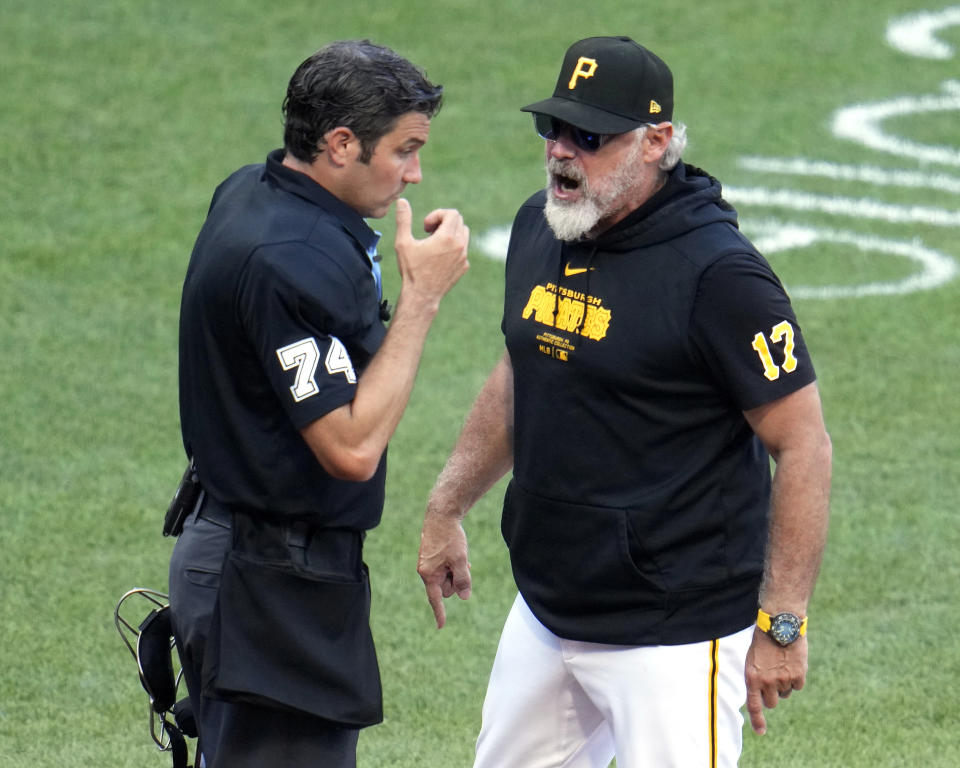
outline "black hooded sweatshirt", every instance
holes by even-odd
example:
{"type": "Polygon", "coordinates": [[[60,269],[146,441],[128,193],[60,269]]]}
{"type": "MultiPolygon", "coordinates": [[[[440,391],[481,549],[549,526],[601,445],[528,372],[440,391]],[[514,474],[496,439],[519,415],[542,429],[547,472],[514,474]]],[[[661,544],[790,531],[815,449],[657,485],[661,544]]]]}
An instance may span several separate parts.
{"type": "Polygon", "coordinates": [[[536,617],[555,634],[570,639],[629,645],[675,644],[705,641],[739,631],[755,621],[767,530],[771,487],[769,457],[742,412],[782,397],[814,381],[815,374],[786,292],[767,262],[738,230],[736,211],[722,199],[720,183],[699,169],[680,163],[654,198],[596,239],[563,244],[554,237],[544,217],[545,192],[532,196],[516,215],[508,251],[503,329],[514,372],[514,474],[504,501],[502,525],[517,586],[536,617]]]}

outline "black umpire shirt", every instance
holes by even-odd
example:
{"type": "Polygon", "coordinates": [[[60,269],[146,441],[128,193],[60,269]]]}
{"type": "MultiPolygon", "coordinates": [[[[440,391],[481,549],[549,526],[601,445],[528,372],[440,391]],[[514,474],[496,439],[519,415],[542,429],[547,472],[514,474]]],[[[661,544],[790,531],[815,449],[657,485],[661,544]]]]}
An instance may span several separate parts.
{"type": "Polygon", "coordinates": [[[324,471],[298,430],[353,399],[360,373],[377,350],[386,332],[379,310],[379,290],[370,264],[380,235],[370,229],[360,215],[305,175],[282,165],[283,150],[275,150],[264,163],[240,168],[217,188],[191,257],[183,289],[180,323],[180,414],[185,449],[195,458],[203,487],[219,501],[274,516],[305,518],[315,525],[365,530],[378,524],[383,507],[386,455],[371,481],[360,483],[337,480],[324,471]]]}

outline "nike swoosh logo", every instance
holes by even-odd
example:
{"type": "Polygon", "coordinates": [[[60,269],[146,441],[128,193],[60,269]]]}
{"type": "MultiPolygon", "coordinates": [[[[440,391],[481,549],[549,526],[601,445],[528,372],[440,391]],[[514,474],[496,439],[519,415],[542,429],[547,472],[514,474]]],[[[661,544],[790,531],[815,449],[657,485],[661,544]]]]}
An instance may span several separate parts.
{"type": "MultiPolygon", "coordinates": [[[[567,263],[564,269],[564,276],[569,277],[585,273],[589,270],[586,268],[573,268],[567,263]]],[[[591,270],[595,269],[592,266],[590,269],[591,270]]]]}

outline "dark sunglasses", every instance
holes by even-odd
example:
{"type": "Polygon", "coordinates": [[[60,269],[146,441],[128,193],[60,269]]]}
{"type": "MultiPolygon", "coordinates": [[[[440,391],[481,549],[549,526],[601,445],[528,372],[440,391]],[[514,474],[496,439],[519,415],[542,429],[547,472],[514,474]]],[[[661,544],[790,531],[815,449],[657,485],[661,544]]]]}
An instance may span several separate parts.
{"type": "Polygon", "coordinates": [[[587,131],[548,115],[537,113],[533,114],[536,131],[540,137],[548,141],[557,141],[563,133],[567,132],[575,145],[582,150],[593,152],[599,150],[609,139],[618,134],[604,134],[587,131]]]}

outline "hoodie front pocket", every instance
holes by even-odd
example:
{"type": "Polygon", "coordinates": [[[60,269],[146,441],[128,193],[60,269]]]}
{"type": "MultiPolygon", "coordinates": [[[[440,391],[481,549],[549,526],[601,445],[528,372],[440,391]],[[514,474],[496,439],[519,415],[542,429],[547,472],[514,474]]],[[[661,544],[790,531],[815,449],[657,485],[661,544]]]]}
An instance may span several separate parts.
{"type": "MultiPolygon", "coordinates": [[[[501,527],[510,552],[513,571],[517,585],[531,609],[546,626],[556,631],[570,623],[578,628],[592,624],[616,623],[616,617],[628,614],[635,618],[663,613],[666,596],[663,584],[651,559],[642,570],[631,557],[626,512],[620,509],[576,504],[549,499],[527,492],[511,481],[507,491],[501,527]]],[[[571,638],[569,629],[557,633],[571,638]]]]}

